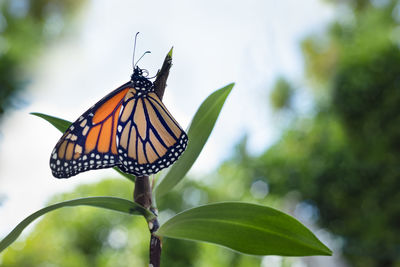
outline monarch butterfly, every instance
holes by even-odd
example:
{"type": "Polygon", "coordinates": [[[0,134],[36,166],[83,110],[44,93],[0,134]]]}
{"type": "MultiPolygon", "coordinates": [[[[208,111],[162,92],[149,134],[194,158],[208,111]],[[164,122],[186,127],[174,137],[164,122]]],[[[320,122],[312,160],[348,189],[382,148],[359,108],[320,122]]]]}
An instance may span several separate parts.
{"type": "Polygon", "coordinates": [[[185,150],[188,140],[186,133],[172,116],[154,91],[153,83],[143,75],[143,71],[135,64],[133,73],[129,82],[124,84],[107,95],[77,119],[66,131],[62,136],[51,153],[50,166],[53,175],[57,178],[67,178],[88,170],[112,167],[116,166],[124,172],[139,176],[153,174],[173,164],[185,150]]]}

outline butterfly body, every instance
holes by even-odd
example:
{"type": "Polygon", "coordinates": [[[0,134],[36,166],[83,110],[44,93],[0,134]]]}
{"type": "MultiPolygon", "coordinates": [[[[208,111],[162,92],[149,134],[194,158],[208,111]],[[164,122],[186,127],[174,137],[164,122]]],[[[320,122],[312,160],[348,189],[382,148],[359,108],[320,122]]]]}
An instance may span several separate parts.
{"type": "Polygon", "coordinates": [[[66,178],[88,170],[112,167],[116,166],[125,172],[138,176],[153,174],[175,162],[185,149],[188,141],[187,135],[172,116],[154,91],[153,83],[143,75],[143,71],[136,67],[130,81],[116,89],[103,98],[76,120],[67,130],[56,145],[51,155],[50,164],[53,175],[58,178],[66,178]]]}

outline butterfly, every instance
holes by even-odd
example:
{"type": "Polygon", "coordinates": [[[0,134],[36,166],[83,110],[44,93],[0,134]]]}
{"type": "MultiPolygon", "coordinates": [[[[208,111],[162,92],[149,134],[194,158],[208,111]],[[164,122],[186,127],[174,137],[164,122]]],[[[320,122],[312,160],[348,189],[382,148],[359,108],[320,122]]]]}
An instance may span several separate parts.
{"type": "Polygon", "coordinates": [[[55,178],[67,178],[82,172],[95,169],[108,168],[116,166],[124,172],[138,176],[154,174],[174,163],[184,151],[187,145],[188,139],[187,135],[170,113],[155,92],[153,83],[143,75],[145,71],[134,65],[134,71],[129,81],[104,97],[77,119],[66,131],[57,143],[51,154],[50,161],[50,167],[55,178]]]}

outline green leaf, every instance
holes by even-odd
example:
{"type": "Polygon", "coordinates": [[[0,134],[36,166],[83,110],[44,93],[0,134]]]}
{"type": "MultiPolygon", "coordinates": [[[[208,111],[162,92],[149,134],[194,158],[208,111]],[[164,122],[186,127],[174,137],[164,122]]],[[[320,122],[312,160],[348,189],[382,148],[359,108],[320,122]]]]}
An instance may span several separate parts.
{"type": "MultiPolygon", "coordinates": [[[[65,132],[72,123],[66,120],[48,115],[40,113],[32,112],[34,113],[29,113],[31,114],[39,117],[44,119],[50,123],[59,130],[63,133],[65,132]]],[[[133,182],[135,182],[135,176],[133,175],[122,172],[119,168],[116,167],[112,168],[115,170],[126,178],[132,181],[133,182]]]]}
{"type": "Polygon", "coordinates": [[[299,256],[322,255],[331,255],[332,253],[327,247],[316,238],[314,234],[294,218],[279,211],[268,207],[253,204],[237,202],[227,202],[223,203],[218,203],[197,207],[183,212],[173,217],[160,227],[156,234],[163,236],[174,238],[209,242],[225,246],[240,252],[248,254],[263,255],[299,256]]]}
{"type": "Polygon", "coordinates": [[[65,132],[72,123],[69,121],[59,118],[55,117],[40,113],[33,112],[29,114],[31,114],[39,117],[44,119],[50,123],[60,131],[63,133],[65,132]]]}
{"type": "Polygon", "coordinates": [[[126,178],[132,181],[133,182],[135,182],[136,177],[134,175],[126,173],[122,171],[117,167],[113,167],[113,169],[126,178]]]}
{"type": "Polygon", "coordinates": [[[62,207],[78,206],[80,205],[97,207],[121,212],[126,213],[132,215],[143,215],[146,219],[148,221],[154,218],[154,214],[147,210],[145,208],[138,204],[125,199],[113,197],[89,197],[87,198],[81,198],[62,202],[55,204],[49,206],[39,210],[26,218],[13,229],[0,243],[0,252],[6,248],[15,241],[25,228],[32,222],[39,217],[49,212],[62,207]]]}
{"type": "Polygon", "coordinates": [[[189,142],[186,150],[181,157],[167,172],[155,189],[156,199],[158,199],[162,196],[170,191],[179,181],[183,179],[186,174],[192,166],[202,150],[213,129],[217,119],[228,95],[231,91],[235,83],[232,83],[220,89],[211,94],[200,106],[193,118],[188,131],[189,142]]]}

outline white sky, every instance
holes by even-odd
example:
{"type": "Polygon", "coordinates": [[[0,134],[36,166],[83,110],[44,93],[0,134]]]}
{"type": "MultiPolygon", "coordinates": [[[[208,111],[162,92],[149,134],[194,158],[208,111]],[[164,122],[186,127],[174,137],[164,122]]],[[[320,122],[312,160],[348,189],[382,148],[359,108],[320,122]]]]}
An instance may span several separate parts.
{"type": "Polygon", "coordinates": [[[143,58],[139,65],[149,70],[151,75],[156,73],[170,47],[174,46],[173,64],[163,102],[185,129],[199,105],[213,91],[232,82],[237,82],[223,109],[214,131],[192,171],[199,174],[209,172],[230,155],[234,146],[245,132],[249,133],[250,150],[254,153],[261,152],[279,137],[279,128],[268,108],[268,92],[276,77],[281,74],[294,79],[301,79],[303,63],[299,43],[306,35],[322,29],[334,16],[333,8],[318,0],[291,0],[279,1],[267,0],[231,1],[166,1],[92,0],[83,10],[67,35],[47,49],[35,62],[32,82],[23,96],[29,104],[25,108],[9,112],[1,125],[0,132],[0,196],[5,194],[6,200],[0,208],[0,237],[5,235],[21,220],[36,210],[43,207],[50,196],[70,190],[79,184],[95,182],[100,178],[115,173],[111,170],[93,171],[81,174],[70,179],[59,180],[52,177],[49,166],[50,153],[61,134],[47,122],[27,114],[31,112],[40,112],[64,118],[73,121],[107,93],[129,80],[132,69],[131,63],[134,33],[140,31],[137,48],[137,56],[147,50],[153,52],[143,58]]]}

